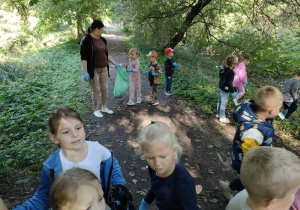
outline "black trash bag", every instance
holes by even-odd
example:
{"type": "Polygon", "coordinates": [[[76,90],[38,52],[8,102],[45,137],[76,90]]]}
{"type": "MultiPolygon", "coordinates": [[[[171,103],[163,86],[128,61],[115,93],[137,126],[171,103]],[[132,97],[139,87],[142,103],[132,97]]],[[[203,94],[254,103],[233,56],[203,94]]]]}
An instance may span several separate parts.
{"type": "Polygon", "coordinates": [[[131,194],[127,188],[125,186],[121,185],[116,185],[112,187],[113,188],[109,191],[108,196],[107,204],[111,209],[112,210],[137,210],[133,204],[133,199],[131,194]]]}

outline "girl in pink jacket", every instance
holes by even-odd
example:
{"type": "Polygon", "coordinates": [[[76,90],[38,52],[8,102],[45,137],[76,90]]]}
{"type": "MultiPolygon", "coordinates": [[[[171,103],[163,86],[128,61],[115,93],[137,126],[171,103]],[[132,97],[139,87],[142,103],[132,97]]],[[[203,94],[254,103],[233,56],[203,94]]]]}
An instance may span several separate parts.
{"type": "Polygon", "coordinates": [[[234,76],[233,86],[234,86],[237,91],[237,94],[235,99],[233,99],[235,105],[236,105],[238,104],[237,100],[243,96],[245,92],[245,90],[244,85],[245,87],[248,83],[247,80],[247,76],[246,67],[251,61],[251,56],[248,54],[246,54],[242,56],[239,61],[239,65],[234,69],[233,70],[235,75],[234,76]]]}

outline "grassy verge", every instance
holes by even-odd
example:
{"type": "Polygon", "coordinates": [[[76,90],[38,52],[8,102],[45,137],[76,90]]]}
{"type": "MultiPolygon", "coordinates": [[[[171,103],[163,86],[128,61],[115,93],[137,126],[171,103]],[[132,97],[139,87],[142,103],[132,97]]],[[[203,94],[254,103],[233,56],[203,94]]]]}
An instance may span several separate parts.
{"type": "Polygon", "coordinates": [[[48,157],[48,150],[52,144],[48,137],[48,129],[47,122],[49,114],[55,107],[66,105],[73,107],[81,113],[85,113],[88,107],[89,101],[85,99],[84,93],[87,88],[87,84],[83,83],[81,77],[79,47],[75,40],[58,42],[54,39],[56,43],[51,47],[47,47],[38,51],[31,51],[24,54],[14,54],[6,55],[2,58],[0,73],[0,131],[0,176],[21,169],[27,168],[31,173],[40,172],[42,165],[41,163],[48,157]]]}
{"type": "MultiPolygon", "coordinates": [[[[183,98],[198,109],[208,113],[215,113],[218,99],[217,92],[219,78],[218,71],[214,67],[220,63],[217,63],[210,57],[205,56],[201,54],[195,54],[193,49],[186,47],[176,47],[177,52],[173,58],[178,63],[182,66],[179,69],[175,70],[172,88],[173,92],[183,98]]],[[[281,121],[278,117],[274,122],[276,133],[281,139],[277,139],[277,144],[283,144],[293,147],[299,146],[297,139],[300,139],[300,111],[299,109],[289,118],[294,122],[281,121]]],[[[261,75],[251,72],[251,63],[248,67],[248,72],[249,84],[246,88],[246,92],[242,99],[253,98],[259,87],[263,85],[270,85],[275,86],[281,89],[282,87],[282,81],[274,80],[273,78],[265,76],[265,71],[261,75]]],[[[144,56],[149,50],[155,50],[149,48],[149,45],[141,43],[137,43],[129,37],[126,43],[130,46],[136,46],[140,49],[144,56]]],[[[230,97],[227,111],[229,118],[234,109],[234,105],[231,96],[230,97]]],[[[141,71],[144,64],[148,64],[148,61],[143,55],[140,60],[141,62],[141,71]]],[[[159,55],[158,61],[162,65],[165,58],[165,55],[159,55]]],[[[164,82],[164,77],[162,77],[162,82],[164,82]]]]}

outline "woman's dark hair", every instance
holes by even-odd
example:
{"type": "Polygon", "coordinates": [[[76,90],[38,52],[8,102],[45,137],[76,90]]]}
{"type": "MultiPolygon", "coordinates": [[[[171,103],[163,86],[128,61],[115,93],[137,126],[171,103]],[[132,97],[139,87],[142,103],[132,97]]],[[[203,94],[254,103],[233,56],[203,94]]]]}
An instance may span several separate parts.
{"type": "Polygon", "coordinates": [[[82,124],[83,122],[83,121],[78,113],[73,109],[67,106],[63,106],[56,109],[50,114],[48,122],[50,131],[51,134],[55,135],[57,134],[57,130],[59,126],[60,122],[62,118],[71,118],[79,120],[82,124]]]}
{"type": "Polygon", "coordinates": [[[104,27],[104,25],[102,21],[98,20],[94,20],[90,27],[88,29],[88,33],[90,33],[97,28],[99,29],[104,27]]]}

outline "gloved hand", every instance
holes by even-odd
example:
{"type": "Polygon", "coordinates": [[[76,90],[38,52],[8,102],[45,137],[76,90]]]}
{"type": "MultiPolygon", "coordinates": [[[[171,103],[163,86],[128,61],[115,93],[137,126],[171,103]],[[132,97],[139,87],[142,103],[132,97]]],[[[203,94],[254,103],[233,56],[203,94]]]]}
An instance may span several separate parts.
{"type": "Polygon", "coordinates": [[[149,208],[149,204],[148,203],[144,201],[144,200],[143,198],[139,207],[139,210],[147,210],[149,208]]]}
{"type": "Polygon", "coordinates": [[[83,70],[83,79],[88,82],[90,79],[90,77],[87,71],[88,70],[83,70]]]}
{"type": "Polygon", "coordinates": [[[248,85],[248,82],[247,81],[243,81],[244,84],[248,85]]]}
{"type": "Polygon", "coordinates": [[[148,69],[146,72],[145,70],[145,74],[148,75],[149,74],[148,69]]]}
{"type": "Polygon", "coordinates": [[[151,72],[152,76],[156,76],[156,73],[155,72],[151,72]]]}
{"type": "Polygon", "coordinates": [[[179,68],[181,66],[175,62],[174,61],[173,65],[175,68],[179,68]]]}
{"type": "Polygon", "coordinates": [[[238,93],[234,92],[232,94],[232,98],[235,99],[237,94],[238,93]]]}
{"type": "Polygon", "coordinates": [[[126,72],[133,72],[133,69],[131,68],[129,68],[124,71],[126,72]]]}
{"type": "Polygon", "coordinates": [[[120,66],[116,61],[115,64],[115,68],[122,68],[120,66]]]}

